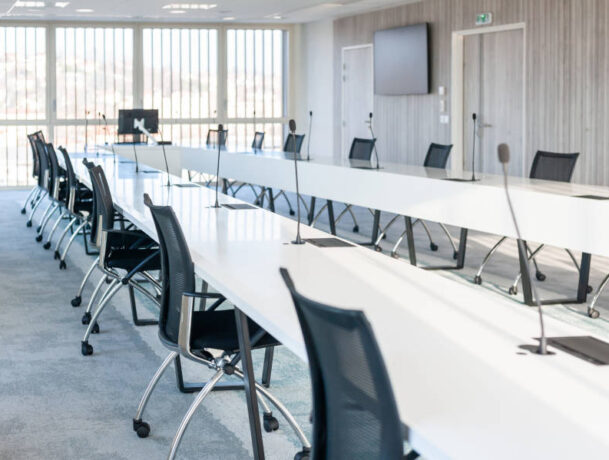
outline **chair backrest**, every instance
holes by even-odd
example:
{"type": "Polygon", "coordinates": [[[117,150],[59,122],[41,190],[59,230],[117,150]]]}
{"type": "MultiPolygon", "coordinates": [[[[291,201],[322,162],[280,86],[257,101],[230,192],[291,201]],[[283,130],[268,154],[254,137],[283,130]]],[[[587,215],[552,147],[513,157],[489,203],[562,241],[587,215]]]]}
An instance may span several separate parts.
{"type": "Polygon", "coordinates": [[[541,151],[537,151],[533,161],[530,173],[530,178],[566,182],[570,182],[575,168],[579,153],[571,153],[565,154],[541,151]]]}
{"type": "Polygon", "coordinates": [[[453,145],[446,145],[431,143],[429,147],[425,158],[424,165],[425,167],[429,167],[445,169],[453,145]]]}
{"type": "Polygon", "coordinates": [[[51,168],[48,155],[46,151],[46,146],[44,142],[40,139],[36,139],[35,142],[36,147],[36,151],[38,155],[39,165],[39,178],[38,180],[40,187],[44,188],[50,191],[49,187],[51,178],[50,177],[51,172],[51,168]]]}
{"type": "Polygon", "coordinates": [[[160,304],[159,333],[163,339],[175,345],[178,343],[181,306],[183,293],[195,291],[195,280],[194,267],[186,241],[180,224],[171,206],[155,206],[149,196],[145,193],[144,202],[150,209],[155,225],[158,237],[161,254],[162,286],[162,295],[160,304]]]}
{"type": "Polygon", "coordinates": [[[50,187],[53,196],[56,200],[58,198],[59,190],[60,180],[62,176],[62,169],[60,168],[56,152],[52,143],[46,143],[46,151],[49,159],[50,169],[50,187]]]}
{"type": "MultiPolygon", "coordinates": [[[[99,226],[99,221],[101,217],[101,230],[112,230],[114,227],[114,207],[111,193],[105,174],[101,166],[95,166],[89,168],[95,201],[95,216],[99,226]]],[[[88,167],[87,163],[84,164],[88,167]]]]}
{"type": "MultiPolygon", "coordinates": [[[[90,241],[94,244],[98,244],[98,237],[101,236],[101,232],[98,232],[98,221],[99,219],[97,209],[97,199],[96,194],[92,184],[92,201],[91,214],[93,216],[90,220],[91,229],[90,232],[90,241]]],[[[94,178],[91,170],[95,167],[95,163],[89,162],[86,158],[83,159],[83,163],[87,168],[89,175],[91,179],[91,183],[94,184],[94,178]]],[[[63,147],[59,147],[63,154],[69,157],[67,150],[63,147]]],[[[74,173],[74,178],[77,189],[78,187],[78,182],[74,173]]],[[[73,170],[71,159],[69,163],[69,168],[73,170]]],[[[68,160],[66,160],[66,165],[68,165],[68,160]]]]}
{"type": "Polygon", "coordinates": [[[300,153],[303,143],[305,136],[304,134],[297,134],[293,135],[289,133],[286,138],[283,151],[290,153],[300,153]]]}
{"type": "Polygon", "coordinates": [[[370,325],[361,311],[343,310],[320,304],[301,295],[297,292],[287,270],[281,268],[281,273],[291,293],[300,322],[308,355],[313,393],[313,437],[312,458],[337,460],[358,459],[401,459],[403,455],[402,428],[390,381],[377,343],[370,325]]]}
{"type": "Polygon", "coordinates": [[[265,133],[263,132],[256,132],[252,143],[252,149],[257,150],[258,150],[262,149],[265,133]]]}
{"type": "Polygon", "coordinates": [[[349,159],[370,161],[375,144],[376,139],[372,139],[354,138],[352,142],[349,155],[349,159]]]}
{"type": "Polygon", "coordinates": [[[206,146],[225,146],[228,134],[228,130],[224,129],[221,136],[219,136],[219,131],[216,129],[209,129],[207,134],[206,141],[206,146]]]}
{"type": "Polygon", "coordinates": [[[33,177],[37,177],[39,174],[39,154],[37,151],[36,140],[40,139],[43,142],[45,142],[44,137],[42,131],[38,131],[27,135],[30,145],[32,153],[33,163],[33,169],[32,173],[33,177]]]}

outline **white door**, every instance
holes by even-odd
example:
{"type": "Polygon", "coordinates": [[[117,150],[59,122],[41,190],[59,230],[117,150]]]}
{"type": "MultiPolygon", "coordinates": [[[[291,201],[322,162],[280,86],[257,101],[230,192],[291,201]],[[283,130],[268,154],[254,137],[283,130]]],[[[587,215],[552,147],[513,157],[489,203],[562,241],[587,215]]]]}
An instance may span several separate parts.
{"type": "Polygon", "coordinates": [[[528,175],[524,165],[523,138],[524,105],[523,100],[524,83],[523,78],[524,55],[523,44],[524,34],[522,29],[511,30],[470,35],[464,38],[463,57],[463,127],[464,169],[471,170],[472,162],[473,122],[471,113],[477,113],[478,135],[476,142],[476,170],[500,175],[501,169],[497,157],[497,145],[504,142],[510,146],[511,157],[509,174],[517,176],[528,175]]]}
{"type": "Polygon", "coordinates": [[[367,123],[370,114],[373,110],[374,89],[373,82],[373,48],[371,44],[354,47],[345,47],[342,51],[342,131],[341,154],[344,159],[348,156],[352,141],[354,137],[366,138],[370,137],[369,125],[367,123]]]}

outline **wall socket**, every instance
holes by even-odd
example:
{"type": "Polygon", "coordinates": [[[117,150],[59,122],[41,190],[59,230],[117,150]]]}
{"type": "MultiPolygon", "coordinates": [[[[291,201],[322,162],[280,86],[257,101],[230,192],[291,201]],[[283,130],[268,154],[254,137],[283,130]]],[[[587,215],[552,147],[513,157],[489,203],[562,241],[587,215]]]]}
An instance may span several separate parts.
{"type": "Polygon", "coordinates": [[[449,124],[450,119],[449,115],[445,114],[441,114],[443,115],[440,115],[440,123],[443,124],[449,124]]]}

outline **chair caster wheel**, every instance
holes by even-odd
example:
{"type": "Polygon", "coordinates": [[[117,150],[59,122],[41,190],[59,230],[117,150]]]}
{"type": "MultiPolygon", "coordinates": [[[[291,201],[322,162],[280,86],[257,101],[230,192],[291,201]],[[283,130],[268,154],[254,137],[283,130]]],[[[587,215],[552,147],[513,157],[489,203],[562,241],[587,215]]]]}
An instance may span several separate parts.
{"type": "Polygon", "coordinates": [[[89,312],[87,312],[82,316],[81,321],[83,325],[87,325],[90,323],[91,319],[91,313],[89,312]]]}
{"type": "Polygon", "coordinates": [[[51,243],[50,242],[46,242],[43,246],[44,249],[46,250],[50,249],[51,245],[51,243]]]}
{"type": "Polygon", "coordinates": [[[360,232],[359,231],[359,226],[357,225],[356,224],[353,228],[353,232],[356,233],[360,232]]]}
{"type": "Polygon", "coordinates": [[[295,211],[292,209],[289,210],[289,215],[293,216],[295,215],[295,211]]]}
{"type": "Polygon", "coordinates": [[[511,286],[508,291],[509,294],[512,295],[517,295],[518,291],[518,289],[513,286],[511,286]]]}
{"type": "Polygon", "coordinates": [[[434,243],[430,243],[430,250],[435,252],[436,251],[438,250],[438,246],[434,243]]]}
{"type": "Polygon", "coordinates": [[[391,257],[395,259],[399,259],[400,257],[398,253],[396,252],[392,252],[391,255],[391,257]]]}
{"type": "Polygon", "coordinates": [[[310,450],[306,448],[303,448],[303,450],[299,452],[294,456],[294,460],[309,460],[310,458],[310,450]]]}
{"type": "Polygon", "coordinates": [[[56,260],[60,258],[60,254],[59,251],[55,251],[54,254],[54,259],[56,260]]]}
{"type": "Polygon", "coordinates": [[[133,419],[133,429],[137,434],[139,438],[145,438],[149,436],[150,430],[150,426],[148,423],[144,422],[140,419],[139,420],[133,419]]]}
{"type": "Polygon", "coordinates": [[[385,234],[383,234],[382,238],[384,241],[387,237],[387,235],[385,234]]]}
{"type": "Polygon", "coordinates": [[[42,235],[37,235],[35,239],[36,241],[37,242],[41,242],[43,238],[42,235]]]}
{"type": "Polygon", "coordinates": [[[98,323],[95,323],[92,328],[91,333],[96,334],[98,334],[100,332],[100,328],[98,323]]]}
{"type": "Polygon", "coordinates": [[[253,203],[257,206],[260,206],[260,202],[261,201],[257,200],[253,203]]]}
{"type": "Polygon", "coordinates": [[[264,430],[268,433],[275,431],[279,428],[279,423],[277,419],[270,413],[268,414],[264,414],[263,417],[263,424],[264,430]]]}
{"type": "Polygon", "coordinates": [[[599,318],[600,314],[597,310],[593,309],[588,309],[588,316],[593,319],[595,319],[599,318]]]}
{"type": "Polygon", "coordinates": [[[542,282],[545,281],[546,277],[546,275],[540,272],[536,272],[536,278],[537,280],[542,282]]]}
{"type": "Polygon", "coordinates": [[[453,253],[453,259],[456,260],[458,259],[458,253],[459,252],[455,251],[453,253]]]}
{"type": "Polygon", "coordinates": [[[587,287],[587,293],[589,294],[593,292],[593,287],[589,285],[587,287]]]}
{"type": "Polygon", "coordinates": [[[71,305],[74,307],[79,307],[81,304],[82,300],[81,296],[77,296],[71,300],[71,305]]]}
{"type": "Polygon", "coordinates": [[[381,252],[383,251],[380,245],[375,245],[374,248],[376,252],[381,252]]]}
{"type": "Polygon", "coordinates": [[[33,221],[29,220],[26,222],[26,226],[28,227],[32,227],[32,222],[33,221]]]}
{"type": "Polygon", "coordinates": [[[106,284],[110,284],[112,281],[113,280],[109,277],[106,277],[105,282],[106,284]]]}
{"type": "Polygon", "coordinates": [[[36,230],[37,233],[39,233],[41,229],[41,226],[38,226],[36,230]]]}
{"type": "Polygon", "coordinates": [[[481,276],[476,275],[473,280],[474,283],[478,285],[481,285],[482,281],[482,280],[481,276]]]}
{"type": "Polygon", "coordinates": [[[83,341],[81,344],[81,352],[83,356],[88,356],[93,354],[93,348],[87,341],[83,341]]]}
{"type": "Polygon", "coordinates": [[[21,214],[26,214],[26,209],[24,208],[21,209],[21,214]]]}
{"type": "Polygon", "coordinates": [[[66,262],[64,261],[60,261],[59,265],[59,269],[61,270],[65,270],[67,266],[66,262]]]}

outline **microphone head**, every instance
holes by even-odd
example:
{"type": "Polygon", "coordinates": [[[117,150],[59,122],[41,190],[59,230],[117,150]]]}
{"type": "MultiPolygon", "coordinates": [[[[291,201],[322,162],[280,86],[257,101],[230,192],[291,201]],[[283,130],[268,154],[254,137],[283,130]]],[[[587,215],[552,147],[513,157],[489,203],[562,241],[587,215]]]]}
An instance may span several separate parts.
{"type": "Polygon", "coordinates": [[[313,115],[313,111],[310,111],[309,114],[311,118],[313,115]]]}
{"type": "Polygon", "coordinates": [[[223,129],[223,125],[221,124],[219,124],[217,130],[219,131],[217,132],[221,132],[225,129],[223,129]]]}
{"type": "Polygon", "coordinates": [[[504,143],[502,143],[497,147],[499,161],[503,164],[508,164],[510,160],[510,150],[508,145],[504,143]]]}
{"type": "Polygon", "coordinates": [[[475,113],[472,114],[472,119],[475,121],[477,118],[477,114],[475,113]]]}
{"type": "Polygon", "coordinates": [[[289,129],[293,134],[296,130],[296,124],[295,120],[291,119],[289,121],[289,129]]]}
{"type": "Polygon", "coordinates": [[[106,120],[106,118],[105,114],[103,114],[101,115],[104,120],[106,120]]]}
{"type": "Polygon", "coordinates": [[[369,118],[372,119],[373,118],[373,114],[371,111],[369,114],[369,118]]]}

